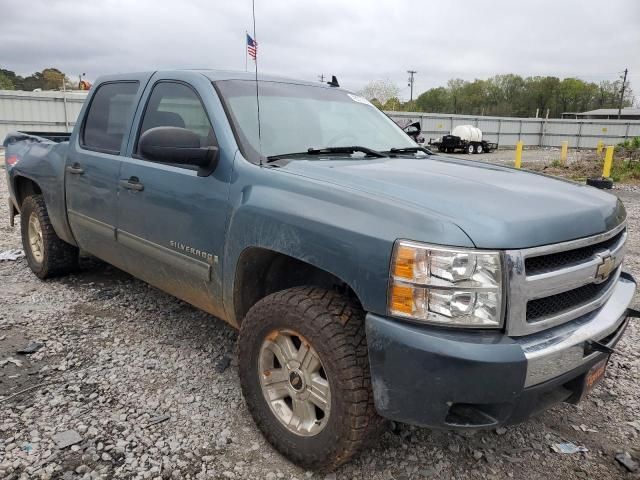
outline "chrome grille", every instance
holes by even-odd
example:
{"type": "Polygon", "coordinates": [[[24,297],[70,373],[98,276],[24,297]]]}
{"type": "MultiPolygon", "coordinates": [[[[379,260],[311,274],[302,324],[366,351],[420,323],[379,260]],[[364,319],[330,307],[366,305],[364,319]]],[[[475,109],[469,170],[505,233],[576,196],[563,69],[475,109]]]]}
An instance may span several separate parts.
{"type": "Polygon", "coordinates": [[[599,252],[609,250],[619,242],[622,236],[626,234],[625,229],[610,239],[594,244],[572,250],[526,258],[525,263],[525,268],[527,275],[534,275],[569,266],[577,265],[590,259],[599,252]]]}
{"type": "Polygon", "coordinates": [[[625,224],[621,224],[608,232],[590,237],[557,244],[520,250],[510,250],[506,252],[506,261],[508,274],[507,311],[507,333],[513,336],[528,335],[570,321],[598,308],[607,301],[620,274],[625,249],[626,233],[625,224]],[[609,275],[602,275],[603,269],[609,275]]]}
{"type": "Polygon", "coordinates": [[[593,283],[565,292],[533,300],[527,302],[526,316],[527,322],[532,322],[568,311],[577,308],[590,302],[594,299],[599,297],[610,285],[617,277],[611,276],[606,282],[598,284],[593,283]]]}

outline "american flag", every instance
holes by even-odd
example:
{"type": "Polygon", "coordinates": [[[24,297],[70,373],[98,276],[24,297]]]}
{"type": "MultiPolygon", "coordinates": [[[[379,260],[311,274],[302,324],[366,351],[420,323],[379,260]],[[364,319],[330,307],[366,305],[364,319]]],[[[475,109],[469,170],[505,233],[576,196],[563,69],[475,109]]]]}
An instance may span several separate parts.
{"type": "Polygon", "coordinates": [[[247,33],[246,35],[247,39],[247,51],[250,57],[256,60],[257,54],[258,43],[247,33]]]}

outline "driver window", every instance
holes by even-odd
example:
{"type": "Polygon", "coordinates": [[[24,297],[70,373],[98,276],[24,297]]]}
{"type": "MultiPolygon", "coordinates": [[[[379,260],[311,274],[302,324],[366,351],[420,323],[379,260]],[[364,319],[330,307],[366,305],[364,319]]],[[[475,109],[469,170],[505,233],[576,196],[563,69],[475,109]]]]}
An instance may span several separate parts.
{"type": "MultiPolygon", "coordinates": [[[[200,138],[200,147],[215,146],[215,138],[212,127],[205,110],[199,98],[191,88],[182,83],[168,82],[160,82],[154,86],[145,110],[138,139],[148,130],[152,128],[164,126],[184,128],[197,134],[200,138]]],[[[139,153],[139,148],[137,144],[135,152],[139,153]]]]}

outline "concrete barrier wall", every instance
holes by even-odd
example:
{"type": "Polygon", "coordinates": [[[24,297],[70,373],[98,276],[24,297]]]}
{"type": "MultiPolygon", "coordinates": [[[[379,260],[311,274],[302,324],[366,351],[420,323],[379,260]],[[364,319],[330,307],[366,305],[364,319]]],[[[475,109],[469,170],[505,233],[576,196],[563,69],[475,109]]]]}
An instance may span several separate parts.
{"type": "Polygon", "coordinates": [[[422,135],[427,141],[449,133],[455,126],[469,124],[477,127],[482,130],[484,139],[498,143],[502,147],[513,147],[519,139],[527,146],[549,146],[560,147],[563,141],[569,141],[569,148],[596,148],[598,141],[602,140],[605,144],[616,144],[630,138],[640,135],[640,121],[616,120],[591,120],[526,118],[436,114],[417,112],[398,112],[385,112],[395,121],[401,125],[417,121],[421,123],[422,135]]]}

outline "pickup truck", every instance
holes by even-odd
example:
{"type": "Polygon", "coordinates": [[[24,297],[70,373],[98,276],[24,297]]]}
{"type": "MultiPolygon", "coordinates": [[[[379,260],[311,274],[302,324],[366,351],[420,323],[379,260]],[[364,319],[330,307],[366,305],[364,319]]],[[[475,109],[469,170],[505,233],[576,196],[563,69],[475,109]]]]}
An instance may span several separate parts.
{"type": "Polygon", "coordinates": [[[248,408],[265,437],[289,459],[307,468],[329,470],[348,460],[366,442],[374,441],[386,419],[440,429],[486,429],[519,422],[559,402],[579,402],[604,375],[608,359],[634,312],[628,308],[637,285],[622,269],[627,234],[625,208],[615,196],[587,186],[524,171],[468,160],[439,157],[416,143],[365,99],[337,86],[241,73],[213,71],[163,71],[105,76],[94,84],[68,142],[17,132],[5,139],[11,222],[18,213],[28,266],[41,280],[75,270],[80,251],[93,255],[239,328],[238,367],[241,386],[248,408]]]}

